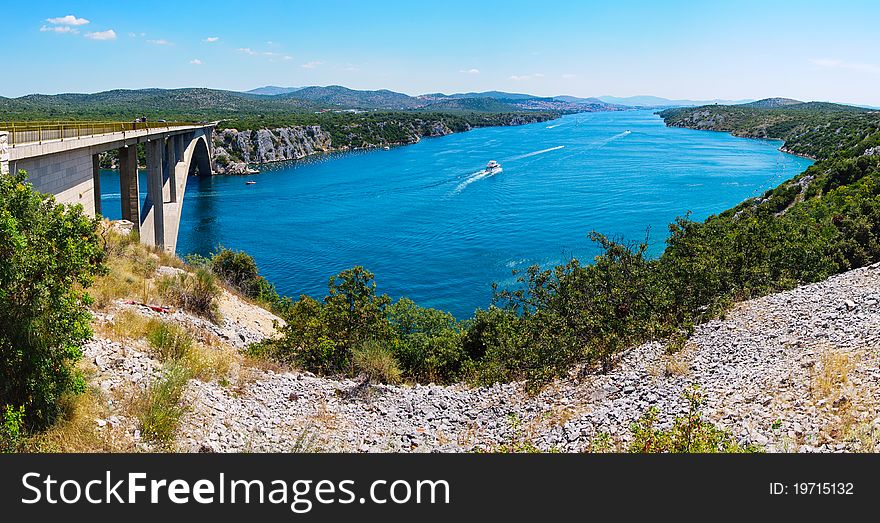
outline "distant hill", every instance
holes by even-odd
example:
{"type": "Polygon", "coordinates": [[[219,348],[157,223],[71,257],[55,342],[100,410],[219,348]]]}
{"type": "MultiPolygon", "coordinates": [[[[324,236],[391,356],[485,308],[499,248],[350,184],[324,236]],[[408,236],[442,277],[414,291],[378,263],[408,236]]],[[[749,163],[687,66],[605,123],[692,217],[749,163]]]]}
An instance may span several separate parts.
{"type": "Polygon", "coordinates": [[[499,100],[522,100],[535,98],[539,98],[534,95],[518,93],[510,93],[498,91],[487,91],[485,92],[480,92],[458,93],[448,95],[441,93],[428,94],[419,96],[420,99],[445,99],[449,98],[453,99],[474,98],[489,98],[499,100]]]}
{"type": "Polygon", "coordinates": [[[267,86],[257,88],[244,92],[250,94],[271,96],[276,95],[284,94],[288,94],[302,89],[304,87],[289,87],[267,86]]]}
{"type": "Polygon", "coordinates": [[[608,96],[602,96],[596,97],[600,100],[607,103],[633,107],[660,107],[683,106],[699,106],[716,104],[721,105],[731,105],[747,103],[753,101],[748,99],[742,100],[725,100],[721,99],[705,100],[670,99],[647,95],[640,96],[622,97],[608,96]]]}
{"type": "Polygon", "coordinates": [[[321,104],[351,108],[368,109],[401,110],[420,108],[425,103],[418,99],[405,94],[387,90],[355,90],[336,85],[323,87],[317,86],[306,87],[291,93],[278,95],[273,98],[296,99],[321,104]]]}
{"type": "Polygon", "coordinates": [[[423,105],[421,109],[429,111],[464,111],[487,112],[514,112],[522,110],[516,106],[505,101],[497,100],[493,98],[448,98],[446,99],[432,101],[423,105]]]}
{"type": "Polygon", "coordinates": [[[553,97],[554,100],[567,102],[572,103],[609,103],[594,97],[586,98],[564,95],[562,96],[557,96],[553,97]]]}
{"type": "Polygon", "coordinates": [[[746,107],[765,108],[775,108],[801,104],[805,103],[795,99],[775,97],[776,98],[768,98],[748,103],[739,104],[746,107]]]}
{"type": "Polygon", "coordinates": [[[262,96],[230,91],[199,88],[167,89],[114,90],[90,94],[72,93],[53,95],[36,94],[0,100],[0,113],[3,119],[82,119],[93,118],[126,120],[141,116],[147,116],[151,118],[181,118],[192,119],[221,118],[233,115],[290,112],[313,111],[319,108],[313,104],[298,99],[276,100],[262,96]]]}

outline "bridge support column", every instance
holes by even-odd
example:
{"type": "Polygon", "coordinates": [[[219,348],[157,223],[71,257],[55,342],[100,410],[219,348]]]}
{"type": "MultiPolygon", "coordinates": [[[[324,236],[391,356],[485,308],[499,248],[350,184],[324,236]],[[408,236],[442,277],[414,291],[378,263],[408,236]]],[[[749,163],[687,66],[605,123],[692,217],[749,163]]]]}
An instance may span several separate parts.
{"type": "Polygon", "coordinates": [[[145,243],[163,248],[165,244],[164,203],[163,189],[164,185],[163,167],[165,156],[165,139],[157,139],[146,142],[148,177],[148,194],[143,217],[141,238],[145,243]]]}
{"type": "Polygon", "coordinates": [[[122,219],[130,221],[134,224],[134,230],[139,232],[141,223],[140,216],[140,200],[139,181],[137,167],[137,146],[121,147],[118,150],[120,181],[121,209],[121,215],[122,219]]]}
{"type": "Polygon", "coordinates": [[[99,154],[93,154],[92,157],[93,190],[95,210],[96,215],[102,214],[101,200],[100,175],[100,171],[99,154]]]}
{"type": "Polygon", "coordinates": [[[166,167],[167,171],[165,176],[166,180],[167,193],[167,201],[172,202],[177,202],[176,171],[176,167],[178,159],[176,146],[177,138],[173,136],[169,138],[165,145],[166,149],[166,167]]]}

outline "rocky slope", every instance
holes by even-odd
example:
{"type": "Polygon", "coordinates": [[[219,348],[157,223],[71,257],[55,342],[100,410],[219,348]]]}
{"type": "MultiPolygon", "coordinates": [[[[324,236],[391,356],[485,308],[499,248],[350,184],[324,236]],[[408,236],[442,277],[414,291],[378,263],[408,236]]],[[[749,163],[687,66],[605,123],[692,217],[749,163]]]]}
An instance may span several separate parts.
{"type": "Polygon", "coordinates": [[[304,126],[273,129],[245,130],[226,129],[216,132],[213,137],[213,152],[214,168],[217,174],[246,174],[252,171],[249,165],[278,161],[299,159],[317,152],[327,152],[332,150],[331,137],[318,126],[304,126]]]}
{"type": "MultiPolygon", "coordinates": [[[[327,379],[292,370],[240,364],[229,379],[206,382],[191,379],[186,396],[189,410],[179,431],[176,446],[181,451],[299,451],[304,450],[382,452],[468,451],[527,441],[544,450],[583,451],[602,433],[622,448],[629,441],[629,425],[651,407],[660,409],[660,424],[665,426],[688,408],[682,392],[697,384],[705,394],[704,416],[740,439],[774,451],[827,452],[875,450],[880,438],[880,272],[879,264],[782,293],[739,304],[724,318],[698,326],[683,351],[669,357],[660,343],[650,343],[627,351],[616,368],[607,375],[576,371],[534,396],[526,395],[518,383],[471,389],[464,386],[364,386],[357,381],[327,379]]],[[[96,367],[95,381],[108,391],[142,385],[159,366],[138,343],[128,344],[98,338],[85,351],[96,367]]],[[[235,348],[270,334],[271,315],[240,301],[227,309],[237,311],[225,327],[205,326],[203,321],[177,312],[174,320],[211,329],[235,348]],[[247,318],[260,318],[259,324],[243,325],[247,318]]],[[[133,438],[136,434],[121,412],[112,423],[128,426],[133,438]]],[[[112,322],[114,318],[103,315],[99,321],[112,322]]]]}

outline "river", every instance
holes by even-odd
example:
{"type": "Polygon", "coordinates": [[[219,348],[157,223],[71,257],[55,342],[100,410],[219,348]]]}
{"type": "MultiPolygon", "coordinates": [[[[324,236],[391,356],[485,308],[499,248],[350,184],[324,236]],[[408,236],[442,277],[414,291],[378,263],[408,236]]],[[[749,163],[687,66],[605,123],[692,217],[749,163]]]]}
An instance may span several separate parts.
{"type": "MultiPolygon", "coordinates": [[[[325,296],[328,277],[354,265],[363,265],[375,273],[379,291],[396,298],[405,295],[422,305],[448,310],[462,319],[490,303],[492,281],[508,286],[515,281],[510,272],[536,264],[548,266],[565,262],[571,257],[591,258],[597,252],[586,236],[592,230],[627,239],[642,240],[649,228],[652,254],[661,253],[668,223],[689,210],[699,220],[755,196],[804,170],[812,161],[780,152],[780,142],[739,138],[723,133],[667,128],[651,110],[572,114],[554,121],[513,127],[483,128],[391,149],[316,156],[302,161],[263,166],[262,173],[247,178],[227,176],[188,179],[177,254],[208,254],[219,245],[251,253],[263,273],[285,295],[325,296]],[[500,162],[504,171],[489,177],[479,173],[490,159],[500,162]]],[[[102,173],[103,207],[108,218],[119,218],[118,174],[110,170],[102,173]]]]}

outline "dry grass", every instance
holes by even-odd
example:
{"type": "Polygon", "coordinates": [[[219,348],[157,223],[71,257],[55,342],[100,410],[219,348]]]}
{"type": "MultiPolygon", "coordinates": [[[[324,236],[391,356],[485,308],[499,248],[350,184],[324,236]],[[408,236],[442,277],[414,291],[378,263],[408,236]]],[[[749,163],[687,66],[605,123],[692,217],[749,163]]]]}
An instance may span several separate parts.
{"type": "Polygon", "coordinates": [[[814,371],[811,382],[811,391],[815,399],[826,399],[838,394],[843,387],[848,382],[849,374],[855,367],[850,354],[835,349],[826,349],[820,355],[818,364],[814,371]]]}
{"type": "Polygon", "coordinates": [[[129,310],[118,313],[114,316],[112,321],[95,325],[96,334],[115,341],[122,341],[128,339],[140,339],[144,338],[154,329],[156,324],[158,324],[158,320],[146,316],[129,310]]]}
{"type": "Polygon", "coordinates": [[[184,399],[184,395],[190,376],[189,370],[183,365],[176,361],[170,361],[164,368],[162,377],[148,386],[146,390],[134,398],[129,407],[129,414],[138,420],[138,424],[145,440],[159,445],[165,448],[171,448],[180,420],[187,409],[184,399]]]}
{"type": "Polygon", "coordinates": [[[98,427],[97,420],[108,417],[109,409],[106,400],[98,390],[90,390],[85,393],[63,397],[61,401],[62,413],[54,425],[44,432],[32,438],[29,445],[34,451],[56,453],[92,453],[131,452],[136,449],[122,427],[108,423],[103,427],[98,427]]]}
{"type": "Polygon", "coordinates": [[[670,354],[661,354],[653,363],[648,365],[646,369],[649,374],[656,378],[665,377],[686,376],[690,371],[693,351],[695,347],[691,344],[687,344],[684,350],[670,354]]]}
{"type": "Polygon", "coordinates": [[[236,361],[236,352],[228,348],[216,348],[208,347],[196,342],[192,347],[182,358],[184,364],[188,369],[192,377],[205,382],[209,381],[226,379],[229,375],[236,361]]]}

